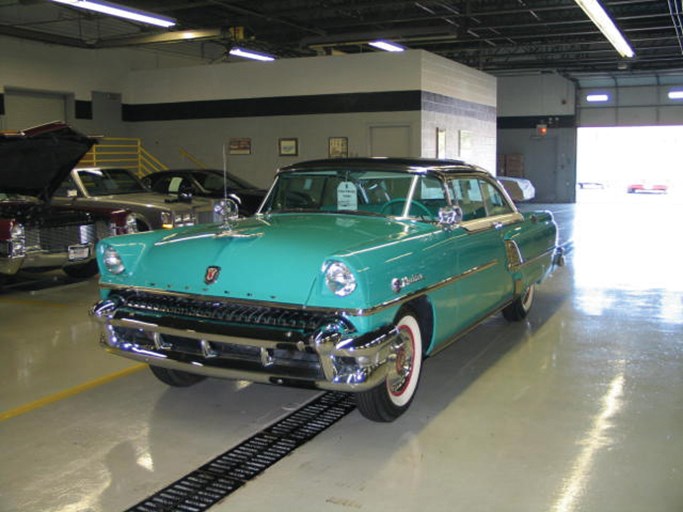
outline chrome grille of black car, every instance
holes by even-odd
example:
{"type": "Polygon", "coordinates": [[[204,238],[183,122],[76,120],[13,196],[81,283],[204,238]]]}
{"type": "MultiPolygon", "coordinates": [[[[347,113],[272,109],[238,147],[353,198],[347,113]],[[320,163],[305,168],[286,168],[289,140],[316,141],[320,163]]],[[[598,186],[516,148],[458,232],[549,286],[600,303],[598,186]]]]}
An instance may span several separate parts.
{"type": "Polygon", "coordinates": [[[325,321],[329,321],[330,317],[321,313],[257,305],[246,305],[227,301],[192,299],[194,298],[139,292],[123,294],[126,309],[176,316],[238,324],[247,324],[262,327],[277,327],[305,331],[311,331],[321,326],[325,321]]]}
{"type": "Polygon", "coordinates": [[[206,224],[215,222],[213,211],[211,210],[207,211],[202,210],[198,211],[196,215],[198,225],[199,224],[206,224]]]}
{"type": "Polygon", "coordinates": [[[101,220],[93,224],[49,227],[30,227],[26,229],[26,246],[28,252],[59,253],[66,252],[68,247],[72,245],[77,245],[94,244],[101,238],[108,235],[108,227],[106,223],[101,220]]]}

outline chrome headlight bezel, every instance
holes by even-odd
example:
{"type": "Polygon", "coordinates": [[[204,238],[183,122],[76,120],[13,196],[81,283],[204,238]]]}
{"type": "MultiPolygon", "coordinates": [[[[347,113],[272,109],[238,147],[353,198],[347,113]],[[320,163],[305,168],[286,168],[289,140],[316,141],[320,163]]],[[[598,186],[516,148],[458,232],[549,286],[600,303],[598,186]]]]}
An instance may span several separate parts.
{"type": "Polygon", "coordinates": [[[125,219],[126,231],[129,234],[138,232],[138,226],[136,217],[132,214],[128,214],[125,219]]]}
{"type": "Polygon", "coordinates": [[[353,293],[357,287],[357,281],[355,276],[351,269],[344,263],[340,261],[333,260],[325,263],[323,266],[324,277],[326,286],[331,292],[340,297],[344,297],[353,293]]]}
{"type": "Polygon", "coordinates": [[[160,214],[161,223],[163,229],[172,229],[174,226],[174,217],[172,212],[168,211],[162,211],[160,214]]]}
{"type": "Polygon", "coordinates": [[[26,235],[24,226],[20,223],[14,222],[10,229],[11,257],[21,257],[25,256],[26,252],[26,235]]]}
{"type": "Polygon", "coordinates": [[[114,247],[109,246],[104,249],[102,260],[105,268],[110,274],[119,275],[125,271],[125,266],[118,252],[114,247]]]}

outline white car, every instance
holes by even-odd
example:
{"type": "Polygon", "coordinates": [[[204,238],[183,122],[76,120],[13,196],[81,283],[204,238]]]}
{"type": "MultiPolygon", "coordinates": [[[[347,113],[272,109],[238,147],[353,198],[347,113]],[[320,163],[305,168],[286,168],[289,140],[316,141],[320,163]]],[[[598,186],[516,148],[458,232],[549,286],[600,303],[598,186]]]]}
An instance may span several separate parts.
{"type": "Polygon", "coordinates": [[[512,200],[516,202],[532,200],[535,196],[535,189],[532,183],[528,179],[504,176],[497,176],[498,181],[501,183],[512,200]]]}

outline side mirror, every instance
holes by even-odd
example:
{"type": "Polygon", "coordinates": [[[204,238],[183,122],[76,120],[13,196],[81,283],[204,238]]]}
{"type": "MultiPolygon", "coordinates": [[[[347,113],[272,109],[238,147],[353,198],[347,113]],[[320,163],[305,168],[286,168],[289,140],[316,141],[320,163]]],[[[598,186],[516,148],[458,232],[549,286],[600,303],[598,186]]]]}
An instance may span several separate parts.
{"type": "Polygon", "coordinates": [[[439,224],[443,229],[447,231],[451,230],[455,228],[461,223],[463,216],[462,209],[458,206],[446,206],[439,209],[438,214],[438,220],[439,224]]]}
{"type": "Polygon", "coordinates": [[[66,193],[67,198],[72,199],[74,199],[78,197],[78,193],[77,189],[68,189],[66,193]]]}

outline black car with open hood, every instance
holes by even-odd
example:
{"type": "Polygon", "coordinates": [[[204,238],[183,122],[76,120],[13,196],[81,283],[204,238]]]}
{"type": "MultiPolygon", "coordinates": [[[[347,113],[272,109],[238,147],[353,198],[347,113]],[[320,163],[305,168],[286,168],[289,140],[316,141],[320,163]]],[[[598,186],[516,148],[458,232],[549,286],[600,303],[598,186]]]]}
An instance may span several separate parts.
{"type": "Polygon", "coordinates": [[[87,277],[97,272],[94,256],[94,247],[98,240],[114,234],[130,232],[134,228],[127,211],[107,209],[88,210],[68,208],[49,204],[52,195],[72,169],[96,141],[61,122],[55,122],[20,131],[0,133],[0,280],[23,270],[42,270],[62,268],[67,274],[78,277],[87,277]]]}

